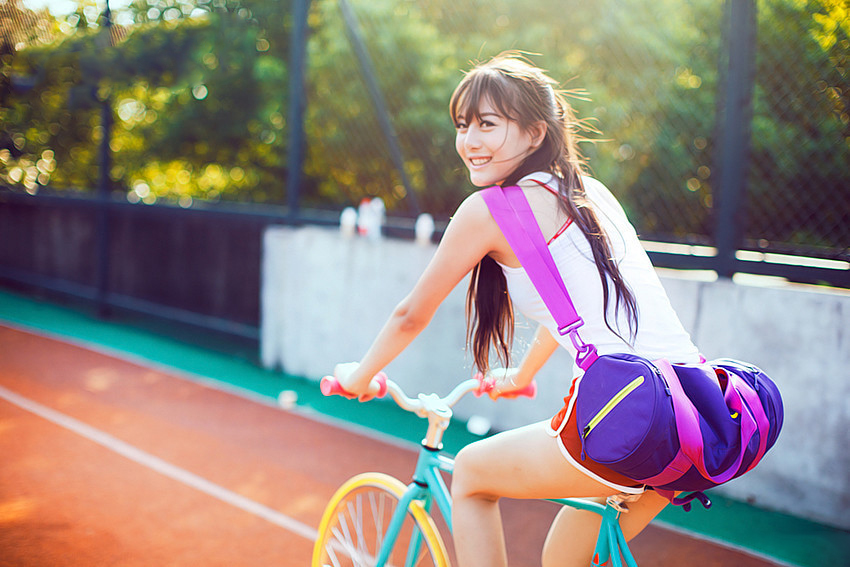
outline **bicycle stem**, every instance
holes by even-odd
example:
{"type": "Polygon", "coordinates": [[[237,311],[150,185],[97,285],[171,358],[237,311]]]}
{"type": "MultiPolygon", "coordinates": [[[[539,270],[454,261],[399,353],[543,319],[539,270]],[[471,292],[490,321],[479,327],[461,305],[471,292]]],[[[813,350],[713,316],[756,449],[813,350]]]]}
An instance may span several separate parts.
{"type": "Polygon", "coordinates": [[[434,394],[429,395],[420,395],[419,399],[423,404],[421,412],[426,414],[428,419],[428,428],[425,437],[422,442],[424,447],[434,450],[441,450],[443,446],[442,441],[443,435],[450,423],[453,413],[451,409],[444,401],[434,394]]]}
{"type": "Polygon", "coordinates": [[[453,413],[451,407],[464,395],[479,388],[480,384],[475,380],[468,380],[458,385],[450,394],[443,398],[435,394],[419,394],[416,401],[407,397],[398,385],[391,381],[387,381],[388,392],[400,407],[428,419],[428,429],[422,443],[425,447],[434,450],[441,450],[443,435],[450,423],[453,413]]]}

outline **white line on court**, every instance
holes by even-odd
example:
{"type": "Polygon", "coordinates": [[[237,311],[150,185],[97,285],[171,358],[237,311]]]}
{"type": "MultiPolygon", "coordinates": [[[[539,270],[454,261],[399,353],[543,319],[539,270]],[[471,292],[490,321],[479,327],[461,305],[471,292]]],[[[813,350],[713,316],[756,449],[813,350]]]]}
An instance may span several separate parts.
{"type": "Polygon", "coordinates": [[[133,446],[110,435],[75,419],[31,400],[0,386],[0,397],[21,408],[79,435],[152,470],[251,514],[266,520],[295,534],[313,541],[317,538],[317,531],[309,526],[272,509],[222,487],[133,446]]]}

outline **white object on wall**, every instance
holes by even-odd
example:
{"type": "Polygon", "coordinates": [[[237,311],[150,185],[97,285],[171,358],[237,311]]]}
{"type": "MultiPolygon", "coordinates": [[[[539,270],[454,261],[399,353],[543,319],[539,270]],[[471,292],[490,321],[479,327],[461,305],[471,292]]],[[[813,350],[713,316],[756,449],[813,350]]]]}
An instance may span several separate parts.
{"type": "Polygon", "coordinates": [[[358,206],[357,226],[359,234],[373,240],[379,240],[382,236],[382,229],[385,219],[385,206],[382,198],[364,198],[358,206]]]}
{"type": "Polygon", "coordinates": [[[427,213],[422,213],[417,218],[414,229],[415,235],[415,240],[417,244],[424,245],[430,244],[435,227],[435,223],[433,217],[427,213]]]}
{"type": "Polygon", "coordinates": [[[346,207],[342,212],[340,216],[340,232],[344,237],[349,238],[353,236],[355,232],[357,223],[357,211],[352,207],[346,207]]]}

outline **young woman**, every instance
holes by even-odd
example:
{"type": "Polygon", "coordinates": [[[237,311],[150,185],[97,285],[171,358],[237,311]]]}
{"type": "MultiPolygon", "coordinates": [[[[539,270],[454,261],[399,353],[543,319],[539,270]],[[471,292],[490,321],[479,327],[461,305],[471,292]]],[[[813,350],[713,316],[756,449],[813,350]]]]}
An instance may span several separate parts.
{"type": "MultiPolygon", "coordinates": [[[[469,71],[451,97],[450,112],[456,126],[456,149],[476,187],[518,185],[523,189],[577,309],[584,320],[582,339],[597,346],[599,354],[633,351],[650,359],[664,358],[678,362],[699,362],[699,353],[678,320],[653,269],[621,207],[601,183],[584,175],[576,141],[578,122],[556,84],[544,72],[512,53],[505,53],[469,71]]],[[[458,283],[471,272],[467,304],[470,345],[477,368],[495,384],[497,393],[525,387],[557,348],[575,349],[568,338],[558,335],[556,325],[479,194],[474,192],[457,208],[434,257],[411,292],[398,305],[361,361],[337,365],[335,375],[349,392],[368,398],[371,378],[397,356],[428,324],[441,302],[458,283]],[[504,366],[509,367],[514,306],[540,326],[519,367],[490,369],[490,349],[494,348],[504,366]]],[[[455,546],[460,566],[506,566],[506,552],[498,502],[499,498],[610,497],[630,504],[620,523],[627,538],[635,537],[666,504],[665,499],[634,482],[580,456],[578,431],[565,406],[555,417],[470,444],[457,455],[452,483],[455,546]]],[[[565,508],[552,524],[543,553],[543,566],[589,565],[599,523],[598,516],[565,508]]]]}

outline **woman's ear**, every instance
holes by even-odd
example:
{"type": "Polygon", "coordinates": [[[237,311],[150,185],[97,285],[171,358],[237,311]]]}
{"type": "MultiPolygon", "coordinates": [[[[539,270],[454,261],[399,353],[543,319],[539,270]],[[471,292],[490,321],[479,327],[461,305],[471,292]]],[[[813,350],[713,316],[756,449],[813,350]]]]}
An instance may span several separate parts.
{"type": "Polygon", "coordinates": [[[548,125],[543,121],[537,121],[530,126],[529,131],[531,138],[531,144],[534,149],[538,149],[544,140],[548,130],[547,131],[548,125]]]}

